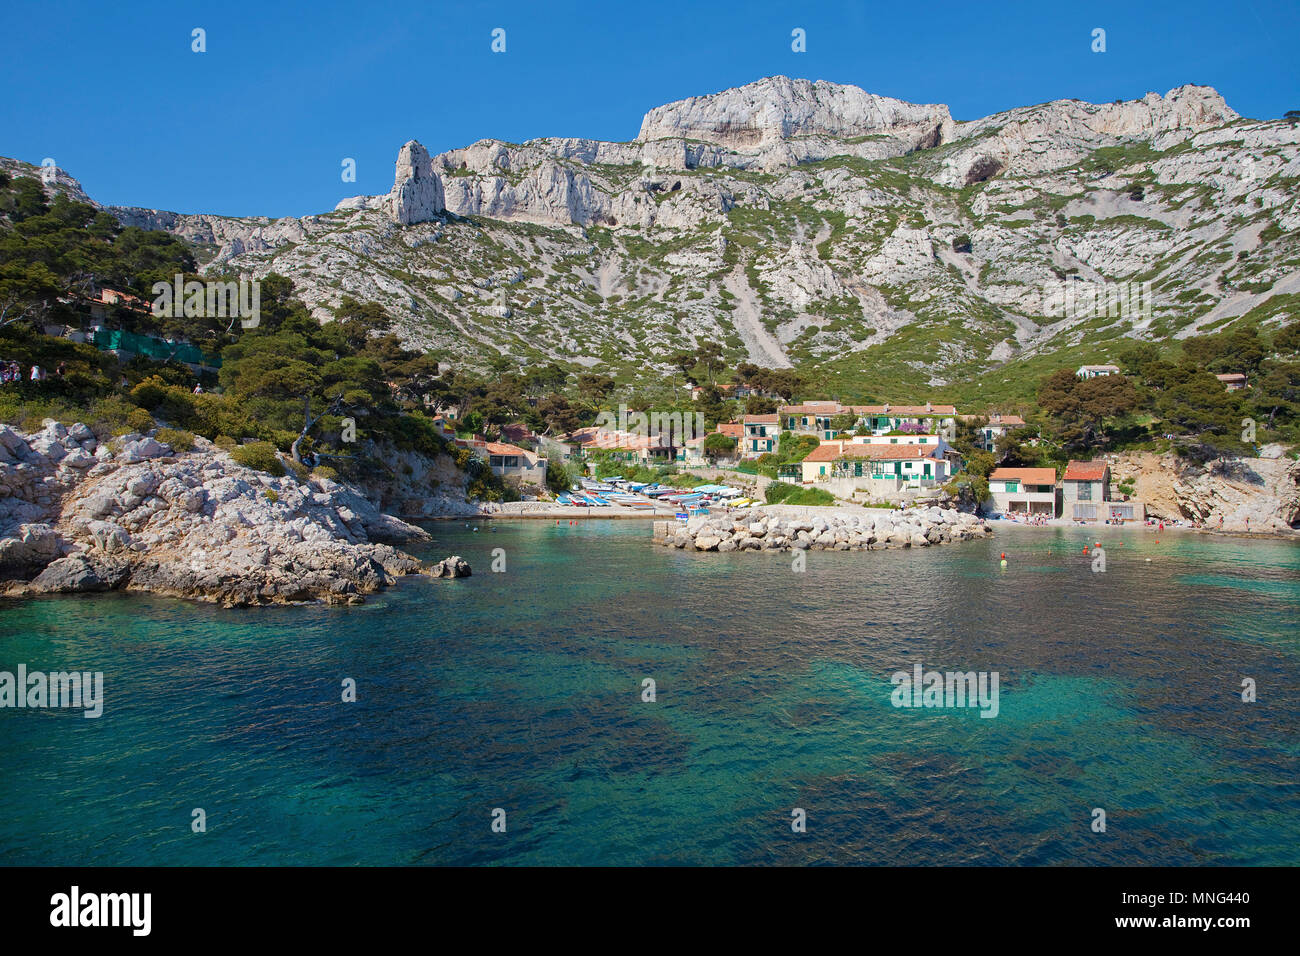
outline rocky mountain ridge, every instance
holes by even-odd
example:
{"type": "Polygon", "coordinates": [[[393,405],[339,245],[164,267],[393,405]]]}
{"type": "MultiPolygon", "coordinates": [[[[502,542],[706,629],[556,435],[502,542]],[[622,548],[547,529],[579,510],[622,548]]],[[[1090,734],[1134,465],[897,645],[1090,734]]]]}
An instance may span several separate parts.
{"type": "Polygon", "coordinates": [[[299,218],[245,219],[114,208],[122,222],[176,232],[207,249],[208,270],[257,277],[273,270],[291,276],[322,320],[344,294],[384,304],[408,342],[440,350],[450,361],[479,366],[496,355],[606,369],[628,380],[666,381],[670,352],[708,340],[723,343],[728,360],[815,368],[832,387],[843,373],[918,392],[1049,356],[1100,359],[1132,336],[1162,341],[1246,319],[1268,326],[1294,314],[1300,291],[1300,130],[1287,122],[1244,120],[1211,88],[1190,86],[1109,105],[1060,100],[960,123],[941,105],[916,105],[831,82],[771,77],[743,87],[650,109],[634,142],[547,138],[514,145],[490,139],[432,156],[415,140],[401,147],[393,190],[384,196],[344,198],[333,212],[299,218]],[[1053,314],[1050,291],[1065,281],[1100,287],[1149,283],[1151,308],[1139,314],[1053,314]]]}

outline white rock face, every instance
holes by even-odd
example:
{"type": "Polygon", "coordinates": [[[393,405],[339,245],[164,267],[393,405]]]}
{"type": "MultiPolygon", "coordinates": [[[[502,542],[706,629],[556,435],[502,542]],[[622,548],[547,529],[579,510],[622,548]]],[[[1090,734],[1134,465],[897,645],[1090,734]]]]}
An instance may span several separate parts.
{"type": "Polygon", "coordinates": [[[132,435],[99,444],[88,427],[48,421],[41,431],[26,435],[0,424],[0,446],[9,460],[0,462],[0,591],[21,594],[129,588],[230,604],[254,604],[318,600],[352,603],[419,567],[418,561],[381,542],[427,537],[427,533],[381,511],[349,485],[316,477],[303,483],[290,476],[274,477],[242,467],[206,440],[197,438],[194,452],[179,454],[153,438],[132,435]]]}
{"type": "Polygon", "coordinates": [[[500,175],[488,178],[452,178],[446,184],[446,208],[461,216],[484,216],[497,219],[517,219],[539,223],[589,224],[611,219],[611,198],[596,191],[588,177],[567,167],[547,163],[514,185],[500,175]]]}
{"type": "MultiPolygon", "coordinates": [[[[1241,119],[1212,88],[1189,86],[1108,105],[1063,99],[955,123],[944,105],[915,105],[840,84],[774,77],[735,89],[668,104],[645,113],[639,139],[621,143],[550,137],[517,144],[487,139],[430,158],[415,141],[403,148],[394,189],[384,195],[344,199],[330,214],[272,220],[113,208],[121,222],[175,233],[220,249],[209,270],[236,269],[243,278],[286,273],[316,318],[328,320],[344,294],[385,306],[408,346],[441,350],[453,361],[477,368],[517,337],[548,359],[594,367],[615,354],[628,368],[667,373],[666,355],[708,341],[740,341],[750,362],[769,367],[897,347],[926,386],[941,386],[953,373],[1094,342],[1090,315],[1049,314],[1047,290],[1067,278],[1098,286],[1150,279],[1156,295],[1148,313],[1119,319],[1106,335],[1156,339],[1187,336],[1261,309],[1268,332],[1293,311],[1269,305],[1272,297],[1300,294],[1293,236],[1300,231],[1300,123],[1241,119]],[[899,332],[940,322],[950,329],[930,355],[912,355],[899,332]],[[469,221],[437,218],[443,209],[469,221]]],[[[85,463],[57,434],[41,447],[85,463]]],[[[2,160],[22,175],[40,174],[32,166],[2,160]]]]}
{"type": "Polygon", "coordinates": [[[645,142],[673,138],[692,139],[750,152],[799,136],[827,136],[841,139],[883,134],[916,144],[936,145],[945,140],[953,125],[947,106],[914,104],[869,93],[855,86],[777,76],[715,94],[693,97],[650,110],[643,119],[638,139],[645,142]]]}
{"type": "Polygon", "coordinates": [[[273,220],[263,217],[236,219],[205,214],[193,215],[132,207],[112,207],[111,212],[124,225],[149,230],[168,231],[194,242],[220,246],[212,265],[220,266],[240,256],[267,252],[286,244],[302,242],[318,229],[319,221],[312,217],[301,219],[287,217],[273,220]]]}
{"type": "Polygon", "coordinates": [[[1114,145],[1124,139],[1149,139],[1157,149],[1166,150],[1197,132],[1236,121],[1239,117],[1213,88],[1187,85],[1172,90],[1163,97],[1150,92],[1141,99],[1110,104],[1093,104],[1075,100],[1061,100],[1002,113],[969,123],[957,124],[952,139],[971,141],[971,145],[948,156],[935,180],[942,185],[959,187],[1000,175],[1030,175],[1071,165],[1099,147],[1114,145]]]}
{"type": "Polygon", "coordinates": [[[389,196],[387,209],[393,221],[403,226],[429,221],[443,213],[445,206],[443,185],[440,177],[434,173],[429,153],[418,141],[410,140],[401,148],[396,165],[395,181],[389,196]]]}
{"type": "Polygon", "coordinates": [[[1220,459],[1201,465],[1179,459],[1171,454],[1130,453],[1110,457],[1113,481],[1131,481],[1135,487],[1135,497],[1145,503],[1149,514],[1156,517],[1201,520],[1209,529],[1228,532],[1289,533],[1300,521],[1300,463],[1288,458],[1268,456],[1235,460],[1220,459]]]}

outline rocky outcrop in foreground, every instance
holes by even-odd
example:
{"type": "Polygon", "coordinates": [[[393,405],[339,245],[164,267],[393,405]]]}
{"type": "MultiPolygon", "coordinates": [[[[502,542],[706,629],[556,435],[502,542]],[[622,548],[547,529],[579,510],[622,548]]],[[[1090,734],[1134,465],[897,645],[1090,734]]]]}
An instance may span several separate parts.
{"type": "Polygon", "coordinates": [[[43,429],[29,435],[0,424],[0,590],[12,596],[122,589],[157,593],[236,606],[313,601],[354,603],[420,567],[420,561],[383,542],[428,537],[424,531],[381,512],[354,489],[327,479],[278,477],[245,468],[206,440],[198,438],[192,452],[180,453],[153,437],[132,434],[102,442],[88,427],[47,421],[43,429]]]}
{"type": "Polygon", "coordinates": [[[656,521],[654,527],[655,542],[663,545],[699,551],[879,550],[893,548],[921,547],[953,541],[967,540],[993,534],[982,520],[954,509],[929,507],[876,513],[833,511],[809,517],[790,516],[765,509],[748,509],[730,513],[696,517],[683,524],[673,521],[656,521]]]}

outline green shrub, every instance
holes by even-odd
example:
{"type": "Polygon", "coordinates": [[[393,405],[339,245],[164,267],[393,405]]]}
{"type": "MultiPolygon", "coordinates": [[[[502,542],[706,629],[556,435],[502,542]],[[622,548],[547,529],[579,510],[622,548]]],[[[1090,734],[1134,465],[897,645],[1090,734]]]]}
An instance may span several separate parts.
{"type": "Polygon", "coordinates": [[[122,397],[114,395],[99,399],[91,403],[84,416],[85,422],[100,439],[115,437],[134,430],[129,423],[130,416],[140,410],[122,397]]]}
{"type": "Polygon", "coordinates": [[[774,481],[767,485],[765,492],[765,499],[768,504],[775,504],[784,502],[788,497],[799,489],[795,486],[784,482],[774,481]]]}
{"type": "Polygon", "coordinates": [[[263,495],[270,503],[275,503],[279,501],[278,493],[273,489],[266,489],[263,491],[263,495]]]}
{"type": "Polygon", "coordinates": [[[569,468],[560,458],[554,456],[549,458],[546,473],[546,480],[547,486],[552,492],[559,493],[567,492],[574,482],[574,478],[569,468]]]}
{"type": "Polygon", "coordinates": [[[285,470],[274,446],[268,442],[254,442],[249,444],[236,446],[231,453],[235,461],[241,465],[277,476],[285,475],[285,470]]]}
{"type": "Polygon", "coordinates": [[[238,442],[229,435],[219,434],[214,440],[214,444],[218,447],[228,452],[232,451],[238,446],[238,442]]]}
{"type": "Polygon", "coordinates": [[[335,481],[338,477],[338,472],[332,467],[325,465],[318,465],[313,469],[311,473],[313,477],[321,479],[335,481]]]}
{"type": "Polygon", "coordinates": [[[778,481],[774,481],[768,485],[765,491],[766,500],[768,504],[783,504],[807,506],[827,506],[836,504],[834,496],[822,489],[814,488],[805,488],[778,481]]]}
{"type": "Polygon", "coordinates": [[[131,431],[142,433],[148,432],[154,428],[155,422],[153,418],[147,411],[142,408],[134,408],[127,415],[126,420],[126,424],[131,431]]]}
{"type": "Polygon", "coordinates": [[[195,443],[195,436],[190,432],[184,430],[168,428],[159,428],[155,434],[157,440],[168,445],[175,451],[181,453],[191,451],[195,443]]]}
{"type": "Polygon", "coordinates": [[[149,376],[130,390],[130,399],[139,407],[145,409],[155,409],[161,405],[166,396],[168,387],[166,383],[158,376],[149,376]]]}
{"type": "Polygon", "coordinates": [[[822,489],[812,488],[799,488],[783,502],[789,505],[812,506],[831,506],[837,503],[834,496],[822,489]]]}

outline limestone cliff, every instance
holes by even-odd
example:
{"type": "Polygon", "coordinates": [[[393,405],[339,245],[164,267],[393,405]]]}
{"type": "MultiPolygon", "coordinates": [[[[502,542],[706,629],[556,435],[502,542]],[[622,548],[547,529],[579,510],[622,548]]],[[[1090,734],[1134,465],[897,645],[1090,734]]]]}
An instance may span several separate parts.
{"type": "Polygon", "coordinates": [[[1278,447],[1267,451],[1276,457],[1218,460],[1199,465],[1170,454],[1124,454],[1112,457],[1112,482],[1133,482],[1133,497],[1144,502],[1152,517],[1199,521],[1211,528],[1230,532],[1293,533],[1300,525],[1300,461],[1280,456],[1278,447]]]}
{"type": "MultiPolygon", "coordinates": [[[[1058,351],[1111,361],[1129,338],[1165,340],[1247,321],[1268,331],[1293,315],[1300,273],[1300,124],[1242,118],[1212,89],[1192,85],[1105,105],[1065,99],[958,122],[943,105],[916,105],[830,82],[772,77],[741,87],[651,108],[627,143],[553,137],[516,144],[488,139],[430,156],[417,141],[402,147],[389,193],[343,198],[331,212],[297,218],[238,218],[114,208],[122,222],[176,232],[201,245],[207,269],[256,278],[272,271],[289,275],[316,316],[326,320],[344,295],[382,303],[409,344],[441,350],[449,362],[481,368],[503,353],[521,364],[559,361],[658,383],[668,379],[672,352],[708,341],[723,343],[727,359],[773,366],[845,362],[885,370],[915,392],[997,368],[1011,379],[1017,367],[1058,351]],[[1150,283],[1149,309],[1114,316],[1053,312],[1050,288],[1067,281],[1094,287],[1150,283]]],[[[60,173],[51,188],[82,195],[75,181],[60,173]]],[[[39,175],[39,168],[8,162],[18,175],[39,175]]]]}

